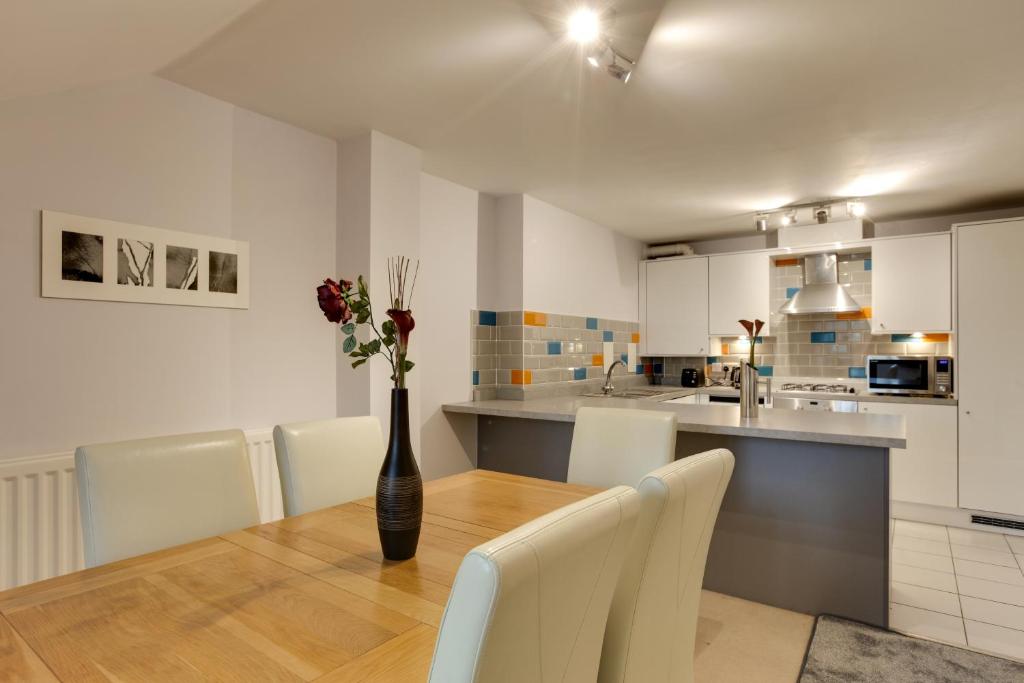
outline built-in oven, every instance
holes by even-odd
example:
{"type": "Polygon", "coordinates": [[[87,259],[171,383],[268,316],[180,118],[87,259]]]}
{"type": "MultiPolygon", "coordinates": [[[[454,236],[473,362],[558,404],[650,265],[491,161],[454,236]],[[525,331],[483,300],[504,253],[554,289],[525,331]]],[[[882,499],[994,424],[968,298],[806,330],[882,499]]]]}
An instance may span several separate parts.
{"type": "Polygon", "coordinates": [[[867,357],[866,373],[869,393],[882,394],[934,396],[950,396],[953,392],[953,359],[947,356],[910,355],[904,356],[892,356],[872,355],[867,357]]]}

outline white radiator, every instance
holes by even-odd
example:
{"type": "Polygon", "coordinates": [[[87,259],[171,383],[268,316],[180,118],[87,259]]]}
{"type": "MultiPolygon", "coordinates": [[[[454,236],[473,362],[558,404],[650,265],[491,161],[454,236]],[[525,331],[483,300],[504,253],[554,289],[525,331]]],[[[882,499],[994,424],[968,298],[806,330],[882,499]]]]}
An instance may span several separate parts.
{"type": "MultiPolygon", "coordinates": [[[[84,567],[73,452],[0,461],[0,590],[6,589],[78,570],[84,567]]],[[[283,505],[271,429],[245,432],[262,522],[283,518],[283,505]]]]}

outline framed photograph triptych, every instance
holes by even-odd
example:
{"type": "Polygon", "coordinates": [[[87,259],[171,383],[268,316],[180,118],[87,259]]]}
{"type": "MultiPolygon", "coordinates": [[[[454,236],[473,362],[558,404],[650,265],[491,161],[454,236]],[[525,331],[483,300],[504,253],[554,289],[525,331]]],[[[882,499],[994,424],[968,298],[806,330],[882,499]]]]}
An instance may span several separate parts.
{"type": "Polygon", "coordinates": [[[42,297],[48,297],[248,309],[249,303],[249,246],[246,242],[91,218],[44,210],[42,214],[42,297]]]}

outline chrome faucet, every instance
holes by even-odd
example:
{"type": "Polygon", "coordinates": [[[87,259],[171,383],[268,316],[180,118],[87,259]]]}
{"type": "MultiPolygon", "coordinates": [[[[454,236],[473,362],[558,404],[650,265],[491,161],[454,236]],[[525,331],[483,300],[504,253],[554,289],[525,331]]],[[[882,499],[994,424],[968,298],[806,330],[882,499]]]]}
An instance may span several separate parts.
{"type": "Polygon", "coordinates": [[[605,395],[610,395],[614,390],[611,379],[613,370],[618,365],[622,365],[625,369],[626,364],[620,359],[613,362],[608,369],[605,382],[601,392],[605,395]]]}

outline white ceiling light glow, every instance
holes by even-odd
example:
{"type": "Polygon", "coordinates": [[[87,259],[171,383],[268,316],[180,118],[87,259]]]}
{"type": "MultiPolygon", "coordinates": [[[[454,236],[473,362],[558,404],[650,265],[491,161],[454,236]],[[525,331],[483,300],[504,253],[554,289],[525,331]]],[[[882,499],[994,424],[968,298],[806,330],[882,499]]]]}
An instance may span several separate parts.
{"type": "Polygon", "coordinates": [[[851,217],[855,217],[857,218],[866,216],[866,208],[865,203],[859,200],[847,202],[847,214],[851,217]]]}
{"type": "Polygon", "coordinates": [[[597,40],[601,34],[601,25],[600,18],[597,12],[591,9],[583,7],[576,10],[569,18],[567,23],[568,27],[568,34],[570,39],[581,44],[588,44],[597,40]]]}

